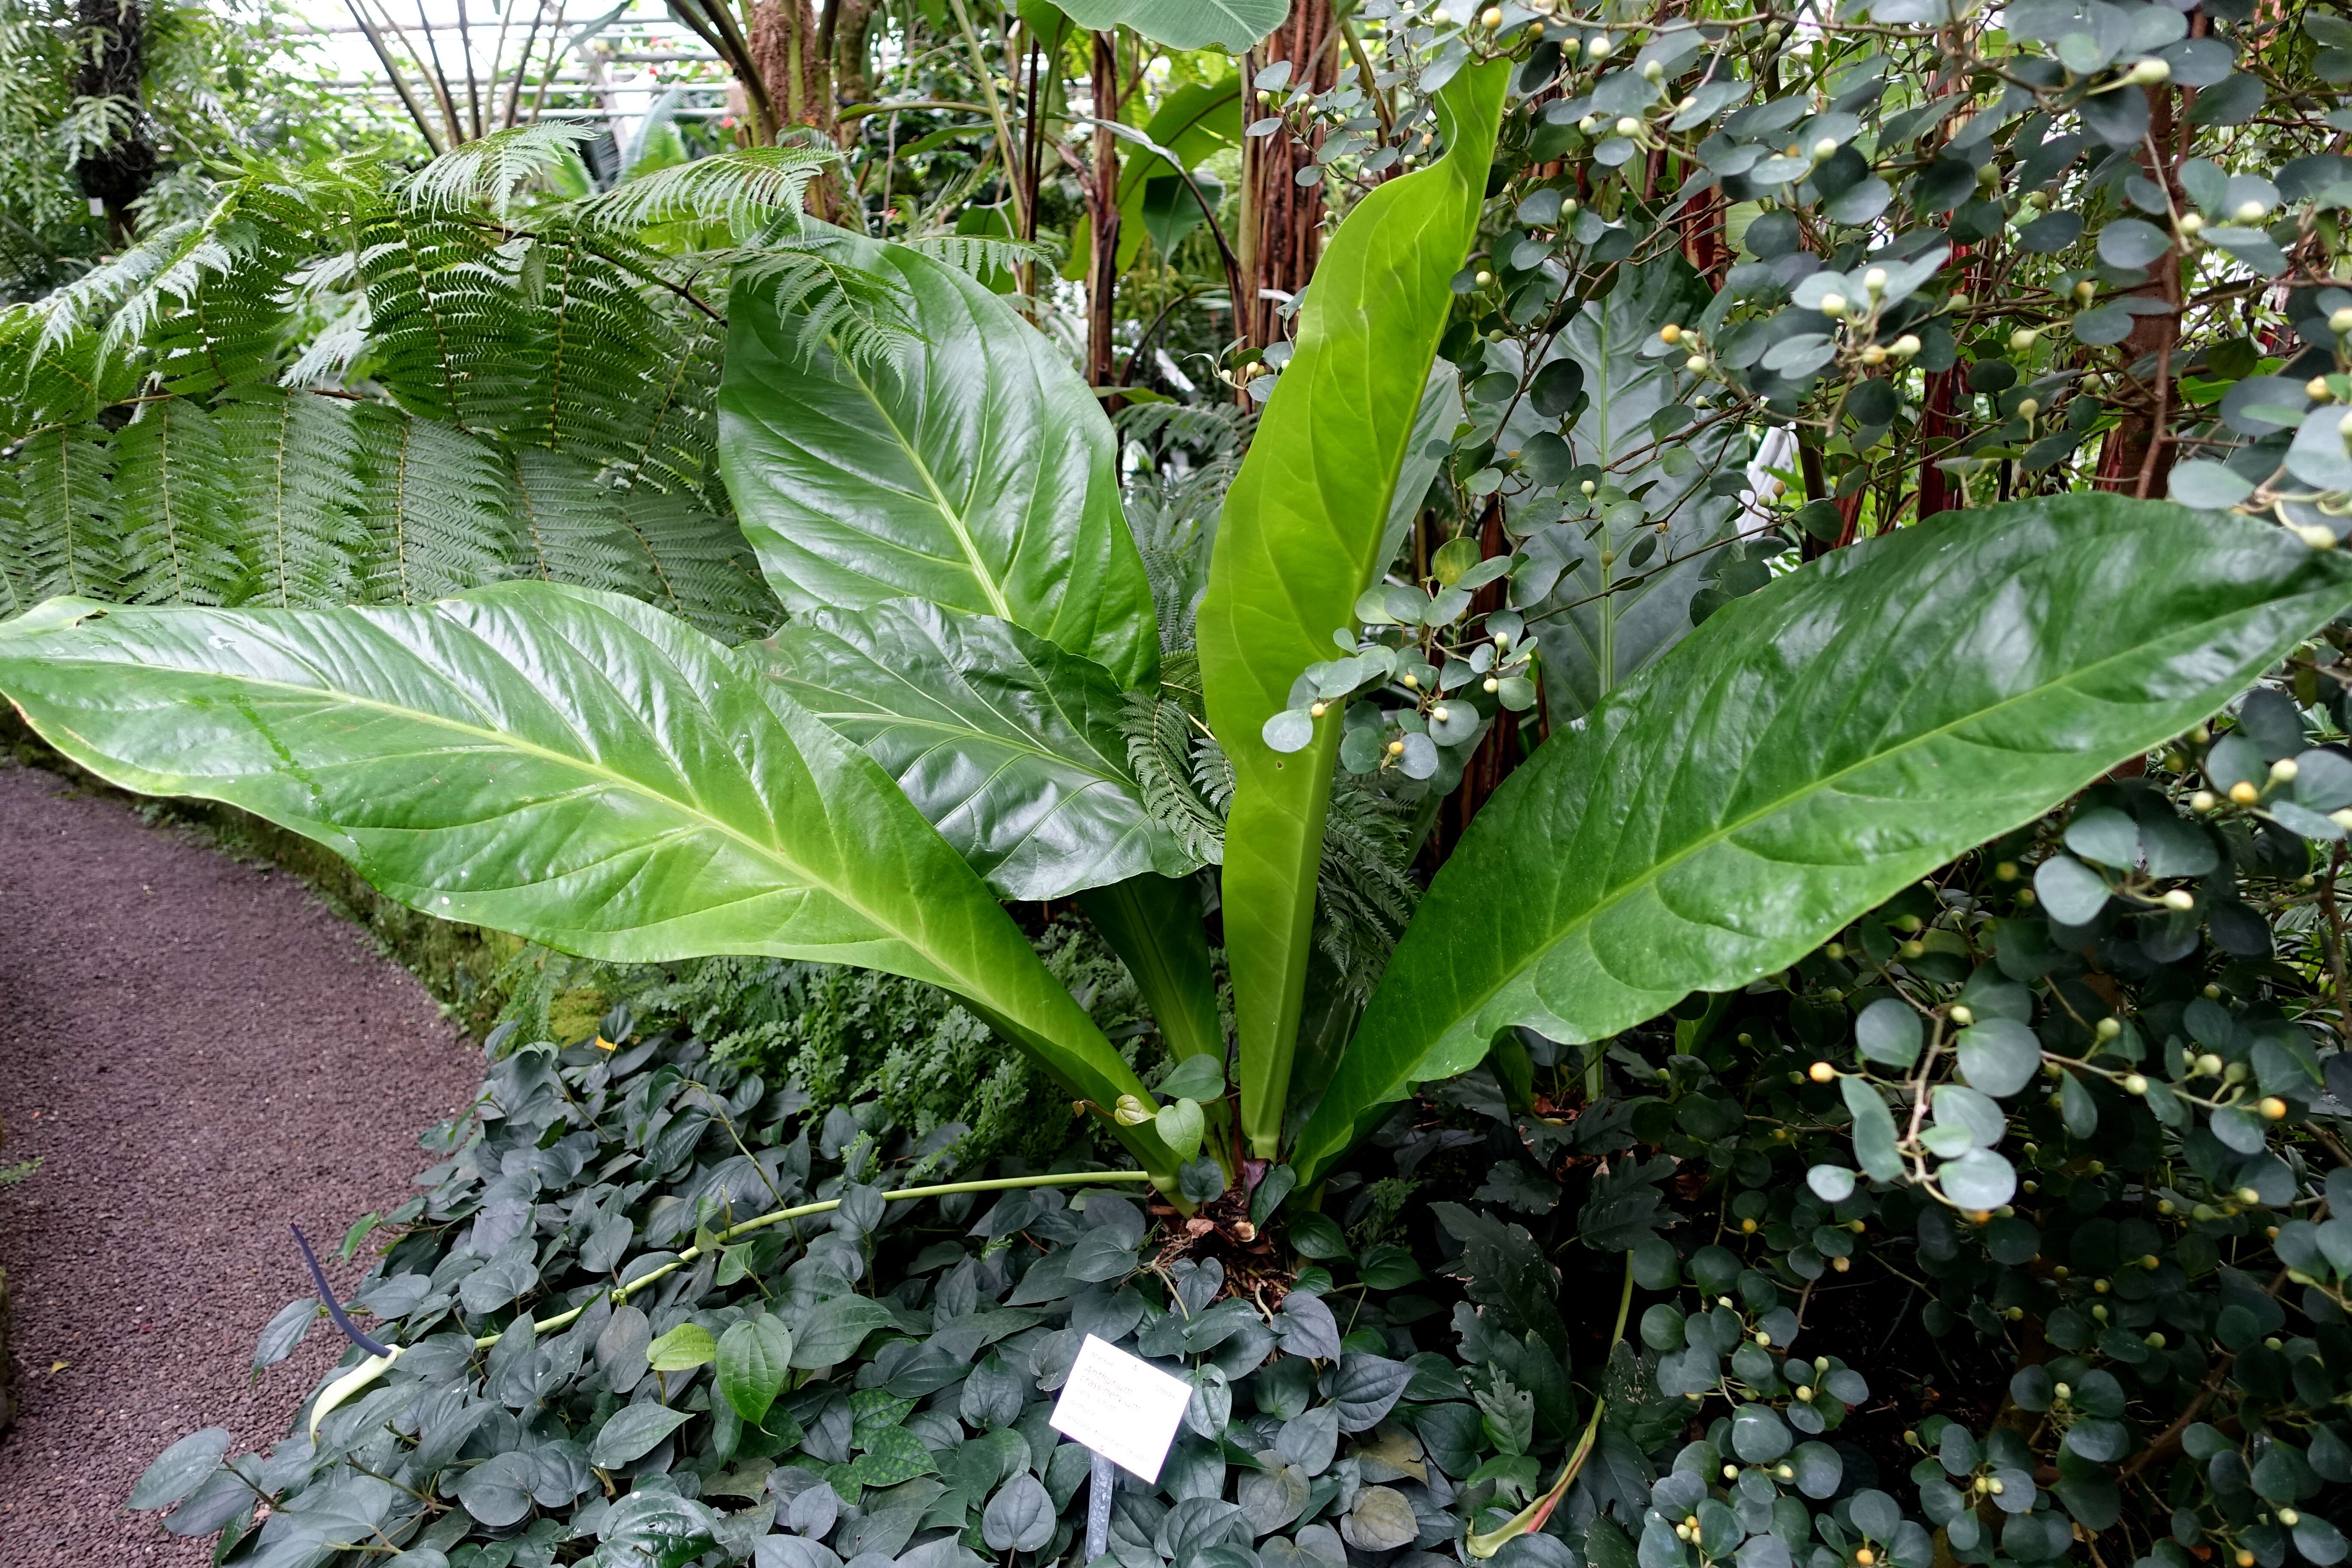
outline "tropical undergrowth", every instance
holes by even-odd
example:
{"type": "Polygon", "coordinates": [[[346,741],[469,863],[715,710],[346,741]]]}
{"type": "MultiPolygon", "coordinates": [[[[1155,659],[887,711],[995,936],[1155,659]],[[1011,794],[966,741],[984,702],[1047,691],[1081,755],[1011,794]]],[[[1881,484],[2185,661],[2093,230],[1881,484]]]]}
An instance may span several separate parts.
{"type": "MultiPolygon", "coordinates": [[[[1367,1568],[1482,1554],[1554,1568],[2041,1562],[2335,1563],[2352,1447],[2341,1408],[2352,1373],[2346,1128],[2340,812],[2352,805],[2338,650],[2324,640],[2215,722],[1899,895],[1789,969],[1589,1048],[1519,1033],[1478,1068],[1411,1100],[1316,1193],[1275,1166],[1182,1217],[1134,1185],[1097,1184],[1086,1143],[942,1137],[941,1104],[872,1077],[873,1050],[923,1027],[904,1002],[839,972],[715,960],[642,986],[572,1044],[502,1030],[476,1113],[435,1130],[419,1195],[343,1241],[376,1260],[349,1310],[400,1358],[266,1453],[230,1458],[218,1427],[175,1445],[132,1500],[239,1562],[358,1562],[397,1547],[423,1564],[757,1561],[763,1568],[1059,1563],[1083,1530],[1085,1457],[1045,1424],[1078,1344],[1097,1333],[1192,1381],[1195,1397],[1159,1482],[1121,1481],[1110,1545],[1122,1568],[1367,1568]],[[1052,1185],[896,1201],[897,1189],[1051,1173],[1052,1185]],[[851,1069],[822,1081],[825,1032],[863,1030],[851,1069]]],[[[257,1369],[326,1326],[306,1295],[263,1332],[257,1369]]],[[[1172,1094],[1203,1075],[1138,1031],[1144,1073],[1172,1094]]],[[[1097,1006],[1108,1025],[1134,1005],[1108,984],[1097,1006]]]]}

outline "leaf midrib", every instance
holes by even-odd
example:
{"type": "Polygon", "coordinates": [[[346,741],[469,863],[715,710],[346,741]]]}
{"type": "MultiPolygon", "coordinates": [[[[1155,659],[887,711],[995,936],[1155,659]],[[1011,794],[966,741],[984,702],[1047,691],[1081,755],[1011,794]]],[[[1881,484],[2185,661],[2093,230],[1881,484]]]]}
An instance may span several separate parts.
{"type": "MultiPolygon", "coordinates": [[[[2074,670],[2060,679],[1958,717],[1887,750],[1876,752],[1816,781],[1801,794],[1786,795],[1713,831],[1667,858],[1654,863],[1640,877],[1624,883],[1591,906],[1580,918],[1558,927],[1528,961],[1517,963],[1500,980],[1481,991],[1473,1004],[1451,1009],[1454,1016],[1413,1059],[1416,1067],[1444,1037],[1475,1017],[1498,994],[1576,931],[1589,927],[1626,898],[1660,879],[1667,871],[1780,811],[1791,802],[1827,788],[1862,770],[1945,736],[1965,723],[1973,722],[2069,686],[2110,666],[2142,656],[2148,644],[2142,644],[2074,670]]],[[[2196,624],[2201,627],[2232,616],[2196,624]]],[[[2175,640],[2171,635],[2157,641],[2175,640]]]]}
{"type": "Polygon", "coordinates": [[[983,559],[962,518],[946,494],[914,442],[910,440],[860,368],[845,357],[836,356],[844,374],[872,405],[921,482],[963,553],[972,575],[988,598],[992,611],[1000,620],[1017,621],[1013,606],[983,559]]]}

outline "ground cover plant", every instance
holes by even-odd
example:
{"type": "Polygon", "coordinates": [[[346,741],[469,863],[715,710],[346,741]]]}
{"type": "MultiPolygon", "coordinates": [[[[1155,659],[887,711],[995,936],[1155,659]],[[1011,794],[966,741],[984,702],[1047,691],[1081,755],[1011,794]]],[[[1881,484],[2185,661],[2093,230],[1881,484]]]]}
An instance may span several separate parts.
{"type": "MultiPolygon", "coordinates": [[[[740,958],[860,967],[953,995],[1061,1090],[1009,1159],[880,1088],[715,1047],[719,1023],[500,1045],[484,1118],[445,1130],[434,1191],[392,1217],[351,1355],[285,1445],[228,1462],[217,1431],[167,1456],[135,1499],[240,1562],[845,1561],[1068,1556],[1077,1465],[1038,1422],[1087,1331],[1179,1368],[1197,1390],[1179,1463],[1118,1503],[1126,1568],[1519,1559],[1616,1568],[2340,1561],[2343,1375],[2345,938],[2335,889],[2352,808],[2342,668],[2352,292],[2336,282],[2351,171],[2333,144],[2351,27],[2331,15],[2059,2],[1984,16],[1891,0],[1834,12],[1127,8],[906,19],[900,82],[988,117],[978,160],[900,169],[895,107],[583,194],[565,132],[527,125],[350,186],[370,242],[344,251],[317,173],[244,175],[211,217],[6,322],[25,373],[9,518],[27,602],[100,546],[123,604],[52,597],[0,626],[0,689],[61,752],[130,788],[226,799],[341,853],[391,898],[607,962],[740,958]],[[342,595],[406,548],[362,529],[327,575],[269,574],[272,497],[243,462],[175,468],[167,430],[322,397],[513,474],[529,519],[432,584],[342,595]],[[625,519],[677,479],[708,560],[756,562],[763,599],[698,600],[625,519]],[[1141,1011],[1114,1044],[1093,983],[1039,958],[1040,906],[1079,912],[1118,960],[1141,1011]],[[689,463],[656,473],[639,421],[658,371],[689,463]],[[584,321],[652,353],[585,367],[555,350],[584,321]],[[295,271],[371,346],[325,358],[295,271]],[[1053,214],[1072,218],[1066,291],[1045,269],[1053,214]],[[267,207],[296,240],[272,251],[235,226],[267,207]]],[[[316,517],[360,517],[391,469],[355,458],[316,517]]],[[[265,1359],[320,1314],[304,1298],[264,1338],[265,1359]]]]}

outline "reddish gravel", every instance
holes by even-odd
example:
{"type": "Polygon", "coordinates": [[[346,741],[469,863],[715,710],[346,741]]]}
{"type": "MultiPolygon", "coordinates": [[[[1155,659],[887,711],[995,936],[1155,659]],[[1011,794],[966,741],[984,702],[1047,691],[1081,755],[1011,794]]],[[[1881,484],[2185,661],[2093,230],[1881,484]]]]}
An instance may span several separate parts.
{"type": "Polygon", "coordinates": [[[257,1330],[306,1288],[286,1226],[296,1221],[325,1249],[356,1216],[398,1204],[425,1163],[415,1134],[464,1107],[478,1084],[479,1062],[419,984],[288,876],[231,862],[186,835],[145,826],[118,800],[83,793],[49,773],[0,763],[0,1106],[8,1139],[0,1163],[42,1156],[37,1174],[0,1193],[0,1260],[13,1286],[19,1419],[0,1446],[0,1568],[205,1563],[209,1543],[176,1540],[121,1505],[135,1479],[158,1451],[194,1427],[226,1424],[245,1447],[274,1439],[340,1347],[322,1323],[291,1359],[252,1383],[247,1369],[257,1330]]]}

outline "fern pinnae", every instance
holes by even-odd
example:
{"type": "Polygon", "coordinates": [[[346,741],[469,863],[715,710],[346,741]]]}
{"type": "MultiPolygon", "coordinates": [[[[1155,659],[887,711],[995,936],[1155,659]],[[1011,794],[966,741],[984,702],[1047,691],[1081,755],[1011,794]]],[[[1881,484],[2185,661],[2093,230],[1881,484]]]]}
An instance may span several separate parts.
{"type": "Polygon", "coordinates": [[[461,209],[479,205],[503,216],[522,186],[553,171],[580,144],[593,138],[595,132],[583,122],[543,120],[491,133],[435,158],[404,183],[401,194],[406,205],[421,211],[461,209]]]}
{"type": "Polygon", "coordinates": [[[842,161],[836,151],[800,143],[738,149],[644,174],[571,205],[570,216],[583,226],[627,232],[685,219],[719,220],[737,234],[782,216],[795,230],[809,183],[842,161]]]}
{"type": "Polygon", "coordinates": [[[129,571],[123,597],[136,604],[222,605],[235,601],[245,574],[234,510],[235,488],[225,460],[220,430],[212,416],[190,399],[174,396],[150,401],[116,436],[114,479],[121,503],[121,531],[129,571]]]}

